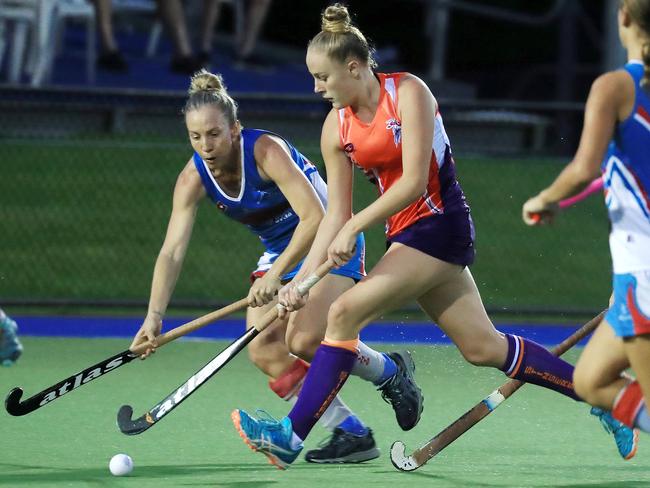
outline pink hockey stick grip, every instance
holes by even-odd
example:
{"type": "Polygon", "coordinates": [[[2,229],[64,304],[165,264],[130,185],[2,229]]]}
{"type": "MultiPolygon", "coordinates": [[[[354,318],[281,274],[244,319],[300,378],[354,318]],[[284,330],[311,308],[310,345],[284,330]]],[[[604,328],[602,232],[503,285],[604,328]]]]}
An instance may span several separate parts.
{"type": "Polygon", "coordinates": [[[601,190],[603,187],[603,181],[602,177],[598,177],[589,184],[583,191],[576,195],[572,197],[563,200],[559,202],[559,207],[563,209],[567,208],[581,201],[589,196],[594,193],[601,190]]]}

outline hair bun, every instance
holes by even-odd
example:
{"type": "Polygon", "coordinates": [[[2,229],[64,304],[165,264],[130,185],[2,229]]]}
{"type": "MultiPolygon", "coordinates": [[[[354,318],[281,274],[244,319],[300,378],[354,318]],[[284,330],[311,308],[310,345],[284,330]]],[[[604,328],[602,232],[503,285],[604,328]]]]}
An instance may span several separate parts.
{"type": "Polygon", "coordinates": [[[221,75],[208,72],[207,70],[201,69],[192,76],[188,93],[190,95],[202,91],[216,91],[218,92],[227,90],[225,84],[221,75]]]}
{"type": "Polygon", "coordinates": [[[352,27],[352,22],[347,7],[338,3],[337,3],[326,8],[322,15],[321,26],[322,31],[329,32],[337,34],[349,32],[352,27]]]}

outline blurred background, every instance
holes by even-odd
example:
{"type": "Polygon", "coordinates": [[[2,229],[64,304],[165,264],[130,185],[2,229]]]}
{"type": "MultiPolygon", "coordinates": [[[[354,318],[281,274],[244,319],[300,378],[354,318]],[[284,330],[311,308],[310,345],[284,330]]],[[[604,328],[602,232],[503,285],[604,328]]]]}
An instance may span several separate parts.
{"type": "MultiPolygon", "coordinates": [[[[318,145],[321,124],[329,108],[312,93],[313,83],[303,63],[307,41],[319,31],[320,13],[329,2],[309,0],[0,0],[0,306],[60,313],[84,311],[145,313],[153,266],[164,237],[175,178],[191,154],[180,111],[191,73],[203,66],[222,75],[239,105],[243,125],[278,131],[322,168],[318,145]]],[[[555,176],[576,150],[589,83],[600,73],[625,63],[616,32],[617,0],[390,0],[372,1],[347,1],[358,26],[376,46],[380,71],[411,71],[425,80],[438,100],[456,160],[460,180],[471,204],[477,229],[477,260],[472,270],[489,312],[498,316],[562,320],[592,315],[606,306],[610,288],[610,262],[607,244],[608,224],[602,199],[599,194],[566,211],[552,227],[530,229],[520,219],[521,204],[555,176]]],[[[245,296],[261,246],[245,229],[229,222],[206,201],[201,209],[171,310],[210,309],[245,296]]],[[[385,247],[382,226],[367,233],[369,267],[380,257],[385,247]]],[[[374,188],[359,175],[354,203],[361,207],[377,196],[374,188]]],[[[411,304],[395,314],[403,319],[417,315],[411,304]]]]}

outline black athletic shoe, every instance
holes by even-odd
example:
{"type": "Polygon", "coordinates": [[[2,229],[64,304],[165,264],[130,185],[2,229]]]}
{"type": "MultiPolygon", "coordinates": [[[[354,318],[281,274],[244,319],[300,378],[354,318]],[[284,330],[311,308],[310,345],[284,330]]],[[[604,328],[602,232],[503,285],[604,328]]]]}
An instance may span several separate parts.
{"type": "Polygon", "coordinates": [[[370,428],[365,436],[358,436],[337,427],[329,438],[320,445],[318,449],[308,451],[305,456],[306,461],[313,463],[330,464],[355,463],[359,463],[371,460],[379,457],[380,452],[376,445],[370,428]]]}
{"type": "Polygon", "coordinates": [[[414,377],[415,365],[409,351],[399,351],[386,354],[397,363],[398,370],[397,373],[378,388],[381,393],[382,397],[386,402],[391,404],[395,412],[397,421],[402,430],[409,430],[416,426],[420,419],[421,414],[423,410],[423,404],[424,400],[420,389],[417,385],[414,377]]]}

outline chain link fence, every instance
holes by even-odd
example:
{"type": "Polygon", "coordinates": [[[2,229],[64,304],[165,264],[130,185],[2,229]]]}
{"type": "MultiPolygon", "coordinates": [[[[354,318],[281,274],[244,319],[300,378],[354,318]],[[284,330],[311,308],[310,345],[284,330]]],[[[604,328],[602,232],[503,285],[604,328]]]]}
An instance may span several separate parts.
{"type": "MultiPolygon", "coordinates": [[[[43,306],[57,304],[146,307],[154,263],[165,235],[176,175],[192,155],[180,112],[184,94],[97,91],[35,90],[7,87],[0,88],[0,304],[43,306]]],[[[472,208],[477,230],[477,260],[472,270],[488,309],[508,313],[586,313],[603,308],[610,291],[610,265],[607,244],[607,219],[602,199],[597,196],[568,211],[551,228],[526,228],[521,221],[520,210],[525,199],[550,182],[573,152],[583,116],[579,105],[519,104],[504,102],[466,102],[440,99],[440,108],[452,143],[460,179],[472,208]]],[[[207,200],[200,209],[186,260],[171,304],[178,306],[215,306],[246,296],[250,274],[263,248],[245,228],[226,219],[207,200]]],[[[328,107],[309,97],[233,94],[240,104],[240,116],[244,125],[274,130],[290,140],[322,169],[319,147],[320,127],[328,107]]],[[[382,225],[367,232],[368,264],[371,268],[385,249],[382,225]]],[[[376,196],[376,190],[359,175],[355,188],[355,206],[363,207],[376,196]]]]}

